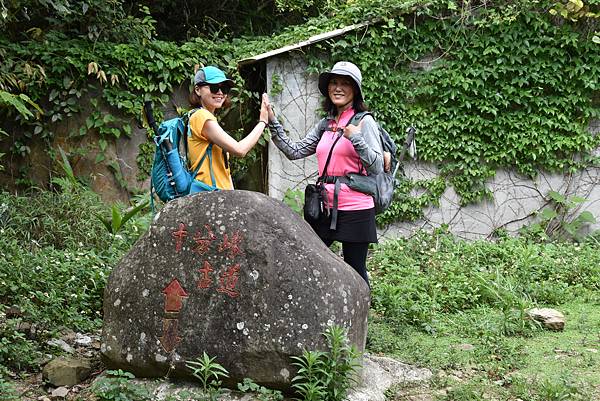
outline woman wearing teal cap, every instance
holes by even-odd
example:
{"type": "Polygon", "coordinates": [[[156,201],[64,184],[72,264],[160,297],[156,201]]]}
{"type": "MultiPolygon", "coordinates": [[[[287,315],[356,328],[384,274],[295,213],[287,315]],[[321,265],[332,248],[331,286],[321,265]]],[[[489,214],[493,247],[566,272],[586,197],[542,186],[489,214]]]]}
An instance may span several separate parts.
{"type": "Polygon", "coordinates": [[[198,70],[194,78],[194,87],[189,100],[192,107],[200,109],[190,116],[191,135],[188,139],[189,156],[192,161],[191,169],[195,170],[200,162],[202,162],[196,177],[196,181],[192,185],[191,192],[219,189],[233,189],[233,185],[227,157],[228,153],[236,156],[243,157],[254,147],[267,125],[268,117],[268,112],[265,100],[262,101],[258,123],[246,137],[238,141],[225,132],[219,124],[214,114],[216,110],[229,105],[228,95],[235,82],[226,77],[223,71],[213,66],[207,66],[198,70]],[[204,154],[208,156],[203,159],[204,154]]]}

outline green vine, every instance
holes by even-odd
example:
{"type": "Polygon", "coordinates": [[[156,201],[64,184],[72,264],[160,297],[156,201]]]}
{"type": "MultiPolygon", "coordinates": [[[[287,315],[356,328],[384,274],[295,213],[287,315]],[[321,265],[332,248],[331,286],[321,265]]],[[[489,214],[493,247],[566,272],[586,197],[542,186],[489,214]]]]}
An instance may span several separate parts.
{"type": "MultiPolygon", "coordinates": [[[[140,121],[143,101],[169,106],[170,93],[181,85],[186,86],[196,65],[216,64],[226,69],[238,84],[233,94],[234,112],[224,117],[234,136],[241,137],[256,121],[258,95],[245,89],[236,65],[238,60],[302,40],[325,31],[370,20],[375,23],[305,49],[311,73],[328,69],[335,60],[350,59],[362,68],[367,102],[383,125],[401,142],[406,126],[415,125],[419,133],[417,139],[420,160],[438,166],[439,177],[431,180],[403,183],[398,192],[399,201],[378,219],[382,223],[421,217],[424,206],[436,205],[447,186],[452,186],[465,205],[490,196],[486,184],[499,168],[510,168],[532,178],[539,171],[574,171],[595,162],[590,153],[600,142],[588,130],[589,121],[600,117],[598,103],[600,61],[595,24],[598,14],[598,0],[549,2],[532,0],[519,2],[499,1],[494,3],[406,0],[359,0],[345,4],[327,1],[321,15],[268,37],[196,38],[182,44],[152,39],[155,22],[147,9],[140,10],[141,16],[131,41],[111,42],[110,35],[72,36],[53,30],[31,30],[26,40],[18,41],[0,34],[0,90],[45,110],[34,118],[26,118],[16,107],[0,108],[4,121],[15,121],[21,126],[0,137],[1,150],[25,157],[33,141],[53,142],[57,124],[78,120],[81,124],[70,124],[72,138],[93,134],[100,136],[98,162],[115,165],[103,152],[111,141],[131,134],[131,125],[140,121]],[[84,109],[92,112],[77,120],[84,109]]],[[[263,155],[258,146],[249,157],[233,161],[238,178],[263,155]]],[[[139,167],[147,173],[153,153],[151,142],[140,147],[139,167]]],[[[297,8],[311,6],[311,1],[280,2],[297,8]]],[[[274,77],[276,91],[283,89],[278,77],[274,77]]],[[[71,157],[82,150],[71,149],[71,157]]]]}
{"type": "Polygon", "coordinates": [[[600,87],[600,52],[589,33],[578,31],[576,24],[555,24],[547,13],[529,12],[505,19],[494,18],[490,24],[472,23],[458,16],[441,20],[427,19],[418,22],[391,20],[331,43],[331,58],[325,61],[317,49],[311,59],[312,70],[320,70],[335,60],[352,59],[363,71],[363,86],[369,106],[400,143],[406,126],[415,125],[419,133],[417,139],[420,160],[438,165],[442,181],[436,180],[424,196],[406,197],[409,188],[403,186],[398,192],[403,201],[395,204],[379,219],[380,223],[421,217],[421,207],[435,203],[447,185],[451,185],[459,196],[463,205],[479,201],[491,195],[486,185],[499,168],[513,169],[525,176],[534,178],[539,170],[556,172],[575,171],[596,162],[591,152],[600,145],[600,139],[588,130],[590,120],[600,117],[597,94],[600,87]]]}

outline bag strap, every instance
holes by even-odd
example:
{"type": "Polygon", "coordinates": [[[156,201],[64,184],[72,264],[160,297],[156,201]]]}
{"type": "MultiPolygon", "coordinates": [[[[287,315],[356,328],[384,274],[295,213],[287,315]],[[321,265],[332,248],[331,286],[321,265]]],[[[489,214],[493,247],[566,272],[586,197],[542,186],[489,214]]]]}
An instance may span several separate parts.
{"type": "Polygon", "coordinates": [[[331,147],[325,164],[322,175],[318,178],[317,182],[322,181],[325,176],[327,176],[327,170],[332,154],[334,148],[343,135],[339,135],[335,140],[331,147]]]}
{"type": "MultiPolygon", "coordinates": [[[[192,173],[192,179],[196,179],[195,178],[197,174],[204,162],[207,156],[209,160],[209,171],[213,188],[216,187],[216,182],[212,165],[212,151],[213,143],[210,141],[205,152],[201,157],[195,169],[192,173]]],[[[188,144],[188,139],[191,135],[191,127],[189,121],[192,115],[202,108],[195,108],[187,113],[184,117],[185,132],[186,132],[184,143],[185,149],[186,158],[188,159],[188,167],[191,168],[191,164],[189,163],[188,144]]]]}
{"type": "Polygon", "coordinates": [[[373,115],[371,112],[367,111],[361,111],[363,112],[358,112],[354,114],[352,118],[349,120],[348,124],[358,125],[363,118],[368,115],[374,116],[373,115]]]}
{"type": "Polygon", "coordinates": [[[325,117],[320,120],[318,125],[317,127],[317,131],[319,135],[319,138],[322,137],[323,133],[327,130],[329,123],[329,122],[331,119],[327,117],[325,117]]]}
{"type": "Polygon", "coordinates": [[[212,166],[212,149],[213,143],[209,143],[206,150],[204,154],[201,158],[192,174],[192,179],[195,179],[197,174],[201,167],[208,155],[209,163],[209,170],[211,178],[212,186],[216,188],[216,183],[212,166]]]}
{"type": "Polygon", "coordinates": [[[186,160],[189,170],[192,164],[190,163],[189,154],[188,143],[188,139],[191,135],[191,127],[189,123],[191,116],[197,111],[201,108],[196,108],[189,111],[183,116],[184,126],[184,131],[179,139],[184,138],[184,147],[186,160]]]}
{"type": "MultiPolygon", "coordinates": [[[[330,229],[335,230],[337,226],[337,220],[338,212],[337,208],[338,202],[338,196],[340,185],[339,181],[335,180],[334,185],[335,183],[334,195],[333,206],[331,214],[331,218],[330,229]]],[[[343,135],[339,134],[339,135],[335,140],[330,149],[323,171],[322,175],[318,178],[317,183],[325,181],[324,180],[327,175],[327,170],[332,154],[334,148],[343,135]]],[[[329,210],[329,205],[327,205],[327,206],[329,210]]]]}

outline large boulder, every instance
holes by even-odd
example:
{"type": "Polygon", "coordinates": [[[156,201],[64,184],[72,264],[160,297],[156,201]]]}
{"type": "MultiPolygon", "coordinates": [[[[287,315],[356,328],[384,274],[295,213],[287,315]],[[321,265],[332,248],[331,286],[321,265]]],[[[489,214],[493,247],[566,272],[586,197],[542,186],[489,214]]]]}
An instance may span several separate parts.
{"type": "Polygon", "coordinates": [[[269,387],[288,389],[295,372],[290,356],[301,355],[303,350],[326,349],[323,333],[328,325],[335,324],[347,328],[349,340],[363,351],[366,338],[369,288],[354,270],[328,249],[301,218],[283,203],[260,193],[244,191],[223,191],[192,195],[168,203],[155,218],[148,232],[120,262],[110,275],[104,295],[104,321],[101,351],[108,367],[125,369],[140,377],[178,376],[190,378],[191,372],[184,365],[206,353],[229,370],[231,384],[246,377],[269,387]]]}

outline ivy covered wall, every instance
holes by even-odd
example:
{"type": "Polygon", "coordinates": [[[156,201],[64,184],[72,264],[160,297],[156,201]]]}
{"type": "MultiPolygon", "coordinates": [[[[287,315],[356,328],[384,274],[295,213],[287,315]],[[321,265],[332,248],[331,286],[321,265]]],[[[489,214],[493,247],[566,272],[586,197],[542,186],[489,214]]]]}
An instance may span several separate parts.
{"type": "MultiPolygon", "coordinates": [[[[173,89],[187,83],[197,64],[216,64],[226,69],[239,82],[233,99],[236,107],[223,116],[233,134],[239,137],[256,122],[258,94],[243,88],[236,61],[301,40],[318,33],[371,19],[372,24],[345,36],[313,45],[302,53],[311,74],[329,68],[335,60],[350,59],[360,66],[365,76],[364,86],[369,105],[389,131],[400,136],[406,126],[413,123],[419,129],[419,160],[434,167],[436,175],[405,181],[392,208],[379,219],[382,224],[400,220],[418,220],[424,216],[424,209],[438,205],[445,191],[455,191],[460,207],[492,199],[489,185],[498,170],[509,169],[520,177],[535,178],[539,172],[574,173],[597,165],[592,152],[599,140],[586,129],[599,116],[598,97],[600,47],[594,21],[598,14],[596,1],[587,2],[575,12],[560,2],[542,1],[465,3],[441,1],[360,0],[339,8],[326,9],[321,15],[267,37],[199,37],[181,44],[152,38],[152,19],[146,18],[144,36],[126,43],[70,36],[56,31],[23,33],[28,39],[17,41],[0,35],[0,90],[26,96],[41,108],[30,108],[31,116],[10,105],[22,98],[3,98],[0,102],[0,170],[5,166],[11,184],[24,189],[35,183],[29,173],[34,146],[48,151],[52,161],[58,125],[66,121],[80,121],[69,125],[67,142],[76,143],[89,135],[98,137],[97,148],[89,156],[99,163],[115,163],[109,145],[132,135],[135,126],[144,124],[141,112],[143,101],[149,99],[173,109],[170,99],[173,89]]],[[[234,168],[242,181],[249,167],[263,156],[260,147],[248,158],[236,161],[234,168]]],[[[138,168],[146,172],[153,152],[149,141],[139,147],[138,168]]],[[[71,160],[85,156],[88,150],[75,147],[68,153],[71,160]]],[[[55,164],[46,170],[61,172],[55,164]]]]}
{"type": "MultiPolygon", "coordinates": [[[[498,229],[513,231],[536,220],[546,208],[560,209],[566,219],[576,219],[580,212],[591,208],[600,217],[600,190],[596,187],[598,159],[594,153],[600,143],[595,126],[600,116],[598,92],[600,73],[600,47],[570,24],[555,24],[547,14],[533,13],[483,26],[475,24],[468,29],[458,24],[458,20],[392,20],[304,49],[310,67],[287,71],[284,66],[291,64],[282,57],[269,60],[267,69],[276,75],[269,79],[281,86],[276,97],[285,119],[292,120],[288,129],[299,138],[317,120],[315,115],[307,125],[285,111],[308,95],[316,93],[316,76],[307,73],[326,70],[337,60],[347,59],[357,63],[363,72],[363,87],[367,102],[382,124],[401,141],[407,126],[417,126],[419,164],[408,167],[410,179],[404,181],[391,208],[378,219],[383,226],[396,221],[411,221],[399,230],[404,232],[416,227],[449,225],[466,236],[488,236],[498,229]],[[298,76],[311,83],[303,93],[299,92],[298,76]],[[556,192],[566,197],[558,201],[551,196],[556,192]],[[573,205],[567,199],[576,199],[573,205]]],[[[297,180],[295,174],[288,174],[269,188],[272,195],[280,197],[287,189],[300,190],[315,172],[309,168],[297,180]]],[[[277,176],[277,171],[296,171],[298,163],[286,162],[276,154],[269,157],[280,165],[273,166],[270,175],[277,176]]],[[[581,225],[594,221],[590,215],[585,214],[581,225]]]]}

